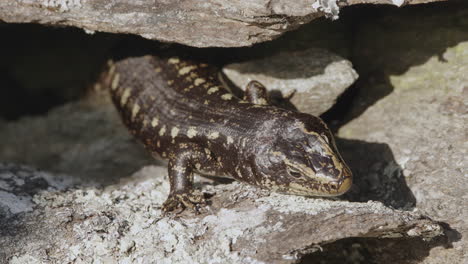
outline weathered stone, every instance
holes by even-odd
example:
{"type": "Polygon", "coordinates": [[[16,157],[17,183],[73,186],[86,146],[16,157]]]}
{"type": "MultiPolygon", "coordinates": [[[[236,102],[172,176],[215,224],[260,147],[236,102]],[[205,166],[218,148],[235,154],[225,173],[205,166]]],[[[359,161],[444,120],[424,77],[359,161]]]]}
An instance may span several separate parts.
{"type": "Polygon", "coordinates": [[[401,5],[440,1],[441,0],[347,0],[343,1],[331,0],[318,0],[314,2],[307,0],[290,1],[286,0],[272,1],[261,0],[245,1],[215,0],[199,1],[194,0],[177,2],[162,0],[142,0],[137,2],[130,0],[109,1],[101,0],[74,0],[70,1],[60,0],[53,1],[47,0],[5,0],[0,2],[0,20],[12,23],[38,23],[50,25],[65,25],[79,27],[90,33],[95,31],[136,34],[146,38],[169,42],[175,42],[198,47],[218,46],[223,47],[233,47],[246,46],[276,38],[285,32],[295,29],[299,26],[321,16],[326,15],[337,19],[340,6],[364,3],[401,5]]]}
{"type": "MultiPolygon", "coordinates": [[[[0,164],[0,186],[8,186],[8,190],[0,192],[0,211],[6,207],[11,212],[6,216],[0,216],[0,261],[12,263],[35,263],[46,258],[51,263],[75,262],[80,263],[101,262],[124,263],[149,263],[157,259],[161,263],[295,263],[304,254],[318,250],[320,246],[346,237],[431,238],[440,234],[441,228],[438,224],[415,213],[393,210],[377,202],[355,203],[272,194],[238,183],[202,186],[205,192],[213,193],[212,203],[201,215],[184,214],[179,217],[162,216],[160,208],[169,190],[165,167],[152,166],[146,167],[117,184],[111,185],[103,189],[79,186],[75,189],[64,191],[64,177],[41,172],[35,172],[28,168],[0,164]],[[32,186],[24,187],[29,182],[38,182],[41,178],[43,183],[36,185],[37,191],[27,194],[20,192],[32,186]],[[26,199],[30,204],[27,209],[16,210],[21,199],[26,199]]],[[[73,180],[65,176],[65,182],[73,180]]]]}
{"type": "Polygon", "coordinates": [[[115,109],[107,100],[89,100],[70,104],[50,111],[46,117],[27,117],[15,122],[5,123],[0,131],[0,160],[29,165],[55,173],[63,173],[88,179],[87,184],[94,185],[116,181],[121,177],[126,176],[140,167],[154,162],[153,158],[139,146],[135,144],[134,140],[120,121],[115,109]]]}
{"type": "Polygon", "coordinates": [[[283,52],[273,56],[246,62],[227,65],[223,68],[223,72],[235,86],[244,90],[248,82],[252,80],[256,80],[262,83],[270,91],[270,95],[278,97],[291,97],[290,101],[299,111],[318,116],[326,111],[335,104],[336,98],[358,78],[357,74],[349,61],[330,52],[322,49],[308,49],[303,51],[289,52],[283,52]]]}
{"type": "MultiPolygon", "coordinates": [[[[398,208],[413,207],[434,219],[446,223],[446,242],[430,250],[426,258],[419,258],[419,263],[467,263],[468,241],[468,198],[467,194],[468,178],[468,136],[467,132],[468,116],[468,30],[467,10],[457,9],[448,16],[438,12],[421,13],[416,18],[412,12],[405,12],[399,16],[384,16],[363,27],[357,37],[354,65],[362,76],[357,84],[358,92],[352,107],[348,113],[349,122],[339,130],[339,136],[346,139],[342,144],[344,155],[358,171],[354,188],[348,195],[356,201],[372,199],[379,200],[398,208]],[[386,146],[387,151],[383,152],[372,149],[353,148],[351,143],[357,141],[386,146]],[[401,200],[403,188],[397,188],[391,182],[406,182],[407,199],[401,200]],[[424,23],[411,24],[414,19],[422,19],[424,23]],[[405,204],[404,200],[413,204],[405,204]]],[[[376,259],[379,264],[390,259],[376,259]]]]}

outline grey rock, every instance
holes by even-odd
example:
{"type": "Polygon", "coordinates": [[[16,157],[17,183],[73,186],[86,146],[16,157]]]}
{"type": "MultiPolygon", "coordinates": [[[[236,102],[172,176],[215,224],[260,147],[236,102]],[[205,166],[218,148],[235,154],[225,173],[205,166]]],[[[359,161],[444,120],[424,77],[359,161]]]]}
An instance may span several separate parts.
{"type": "Polygon", "coordinates": [[[439,1],[441,0],[354,0],[340,1],[338,7],[337,0],[319,0],[312,2],[307,0],[293,1],[282,0],[276,1],[255,0],[251,1],[232,1],[228,0],[214,1],[184,1],[178,2],[162,0],[142,0],[138,1],[124,0],[115,1],[93,0],[84,1],[80,0],[67,1],[63,0],[50,1],[46,0],[6,0],[0,2],[0,20],[12,23],[38,23],[50,25],[63,25],[79,27],[89,33],[97,31],[119,33],[130,33],[139,35],[146,38],[169,42],[176,42],[192,46],[203,47],[215,46],[222,47],[233,47],[246,46],[276,38],[285,32],[292,30],[314,19],[325,15],[337,19],[339,12],[339,7],[363,3],[400,5],[439,1]]]}
{"type": "Polygon", "coordinates": [[[63,190],[74,185],[73,178],[57,175],[53,177],[49,174],[24,166],[16,166],[12,164],[0,164],[0,216],[5,219],[10,217],[16,214],[33,211],[34,203],[32,199],[33,195],[42,190],[53,191],[63,190]]]}
{"type": "MultiPolygon", "coordinates": [[[[417,213],[392,210],[378,202],[356,203],[289,196],[278,194],[270,194],[236,182],[217,186],[204,184],[200,187],[206,192],[215,194],[209,207],[200,215],[186,213],[178,217],[162,216],[160,208],[169,190],[165,166],[147,166],[117,184],[110,185],[104,188],[80,187],[66,191],[51,190],[47,187],[30,197],[36,209],[16,213],[8,218],[0,217],[0,243],[3,260],[12,263],[34,263],[40,260],[46,260],[50,263],[74,262],[79,263],[101,262],[124,263],[149,263],[155,260],[161,263],[296,263],[303,254],[318,250],[320,246],[342,238],[359,236],[400,238],[423,237],[428,239],[441,234],[441,226],[417,213]]],[[[48,183],[57,184],[53,181],[54,175],[43,173],[30,173],[21,179],[36,179],[47,175],[48,183]]],[[[10,164],[0,167],[15,175],[15,166],[10,164]]],[[[23,185],[18,183],[17,189],[23,185]]],[[[9,193],[15,195],[15,190],[9,193]]],[[[0,193],[0,198],[6,197],[0,193]]]]}
{"type": "Polygon", "coordinates": [[[55,173],[62,173],[88,179],[87,184],[95,185],[117,181],[121,177],[133,172],[143,165],[154,163],[152,157],[136,144],[116,115],[115,109],[107,99],[107,95],[88,100],[69,104],[51,111],[46,116],[36,117],[26,117],[14,122],[5,123],[0,131],[0,160],[21,164],[26,164],[55,173]]]}
{"type": "Polygon", "coordinates": [[[290,101],[299,111],[318,116],[326,111],[335,104],[336,98],[358,78],[357,74],[349,61],[328,51],[321,49],[312,48],[306,50],[281,52],[273,56],[245,62],[226,65],[223,69],[223,72],[235,86],[244,90],[248,82],[252,80],[256,80],[264,84],[271,94],[281,98],[291,96],[290,101]]]}
{"type": "MultiPolygon", "coordinates": [[[[348,117],[349,122],[339,130],[339,136],[344,139],[342,143],[344,155],[354,167],[357,176],[354,189],[349,193],[356,201],[369,199],[380,200],[397,208],[412,207],[438,221],[444,222],[446,227],[446,241],[431,249],[427,257],[419,260],[419,263],[468,263],[468,209],[468,198],[466,190],[468,186],[468,136],[467,132],[468,116],[468,77],[466,73],[468,69],[468,37],[466,9],[453,12],[445,19],[443,14],[422,15],[415,18],[413,13],[407,13],[397,17],[385,16],[364,27],[357,39],[354,64],[360,69],[361,79],[358,84],[359,92],[348,117]],[[359,148],[352,148],[351,142],[364,142],[386,146],[386,153],[375,148],[364,151],[359,148]],[[393,182],[406,182],[407,186],[406,193],[409,198],[398,201],[402,197],[401,190],[393,182]],[[413,19],[424,19],[424,23],[408,27],[413,19]],[[414,202],[406,205],[403,200],[414,202]],[[428,43],[423,48],[419,43],[428,43]],[[388,23],[392,23],[394,27],[387,27],[388,23]]],[[[377,259],[376,262],[389,262],[389,259],[377,259]]]]}

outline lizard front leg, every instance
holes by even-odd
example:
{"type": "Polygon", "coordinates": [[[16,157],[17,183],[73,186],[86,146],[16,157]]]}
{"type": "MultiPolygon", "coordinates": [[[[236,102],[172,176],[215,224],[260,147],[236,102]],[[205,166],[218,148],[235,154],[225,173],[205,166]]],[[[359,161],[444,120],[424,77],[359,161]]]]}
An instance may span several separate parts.
{"type": "Polygon", "coordinates": [[[173,211],[177,209],[181,212],[186,208],[189,208],[193,210],[198,211],[200,203],[204,205],[205,201],[202,193],[193,189],[193,174],[195,167],[208,162],[210,158],[204,153],[198,145],[191,143],[181,143],[177,149],[169,154],[168,171],[170,182],[170,192],[166,201],[164,202],[162,210],[165,212],[173,211]]]}

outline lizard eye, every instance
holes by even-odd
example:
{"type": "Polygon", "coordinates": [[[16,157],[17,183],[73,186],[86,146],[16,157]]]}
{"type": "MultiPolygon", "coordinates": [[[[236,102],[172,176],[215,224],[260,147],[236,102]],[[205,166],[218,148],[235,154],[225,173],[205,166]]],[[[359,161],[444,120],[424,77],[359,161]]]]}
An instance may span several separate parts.
{"type": "Polygon", "coordinates": [[[300,171],[293,167],[287,166],[287,170],[290,176],[291,175],[293,177],[297,178],[301,177],[301,175],[300,171]]]}

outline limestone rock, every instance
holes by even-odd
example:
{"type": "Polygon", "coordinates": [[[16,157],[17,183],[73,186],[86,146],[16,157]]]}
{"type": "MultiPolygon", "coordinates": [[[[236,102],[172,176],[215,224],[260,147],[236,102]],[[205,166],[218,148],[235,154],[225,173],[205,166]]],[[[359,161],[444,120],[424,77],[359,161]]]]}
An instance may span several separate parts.
{"type": "Polygon", "coordinates": [[[256,80],[264,84],[269,91],[271,95],[278,97],[291,97],[290,101],[299,111],[318,116],[326,111],[335,104],[336,98],[359,77],[352,67],[351,63],[347,60],[326,50],[312,48],[301,51],[293,51],[283,52],[270,57],[245,62],[226,65],[223,69],[224,73],[235,86],[244,90],[248,82],[252,80],[256,80]]]}
{"type": "Polygon", "coordinates": [[[295,29],[301,25],[324,15],[334,18],[338,17],[340,7],[350,5],[363,3],[400,5],[439,1],[441,0],[348,0],[344,1],[330,0],[317,0],[313,2],[308,0],[289,1],[285,0],[274,1],[256,0],[248,1],[212,0],[202,1],[192,0],[188,1],[144,0],[137,1],[129,0],[110,1],[104,0],[73,0],[69,1],[61,0],[52,1],[48,0],[5,0],[0,2],[0,20],[12,23],[38,23],[50,25],[63,25],[79,27],[90,33],[97,31],[119,33],[128,33],[140,35],[146,38],[169,42],[175,42],[192,46],[203,47],[213,46],[224,47],[233,47],[246,46],[276,38],[285,32],[295,29]]]}
{"type": "Polygon", "coordinates": [[[105,96],[94,100],[87,100],[69,104],[49,112],[47,116],[37,117],[26,117],[16,122],[4,123],[0,132],[0,160],[29,165],[55,173],[72,175],[86,179],[86,184],[95,185],[118,181],[119,177],[127,176],[142,166],[156,162],[153,158],[137,144],[120,121],[115,109],[105,96]]]}
{"type": "MultiPolygon", "coordinates": [[[[355,56],[357,60],[353,62],[360,71],[361,78],[358,84],[359,92],[348,117],[349,122],[339,130],[339,136],[345,139],[344,145],[358,141],[387,147],[386,153],[374,148],[364,151],[359,148],[353,153],[345,146],[344,155],[358,170],[354,189],[348,195],[362,199],[384,200],[398,208],[409,206],[402,201],[398,202],[402,189],[392,187],[391,182],[406,182],[408,197],[413,196],[413,207],[434,219],[446,223],[447,239],[443,245],[433,248],[427,258],[421,259],[419,263],[467,263],[468,241],[468,199],[466,190],[468,185],[468,136],[467,132],[468,116],[468,31],[465,26],[467,22],[466,9],[452,13],[448,20],[441,19],[442,13],[424,17],[424,23],[411,26],[407,23],[416,18],[410,13],[397,17],[384,17],[361,29],[364,34],[357,36],[355,56]],[[389,20],[400,21],[391,28],[386,27],[389,20]],[[422,48],[419,43],[428,43],[422,48]],[[377,58],[370,61],[366,58],[377,58]]],[[[376,262],[387,262],[389,259],[381,259],[376,262]]]]}
{"type": "Polygon", "coordinates": [[[52,263],[77,262],[148,263],[157,259],[159,263],[295,263],[305,254],[318,250],[320,246],[347,237],[378,237],[405,238],[420,237],[428,239],[441,234],[441,226],[417,213],[392,210],[378,202],[356,203],[307,198],[266,193],[236,182],[217,186],[204,184],[202,188],[206,192],[214,194],[211,205],[200,215],[194,215],[188,212],[178,217],[162,216],[160,208],[169,190],[165,167],[153,166],[145,167],[130,177],[123,179],[120,183],[101,188],[79,186],[66,191],[52,187],[56,185],[66,187],[62,177],[10,164],[0,164],[0,184],[9,186],[9,190],[0,192],[0,209],[9,208],[10,214],[0,217],[0,261],[12,263],[33,263],[46,259],[52,263]],[[37,185],[37,192],[24,194],[19,190],[28,189],[25,184],[44,181],[37,185]],[[29,201],[28,209],[16,210],[21,199],[29,201]]]}

